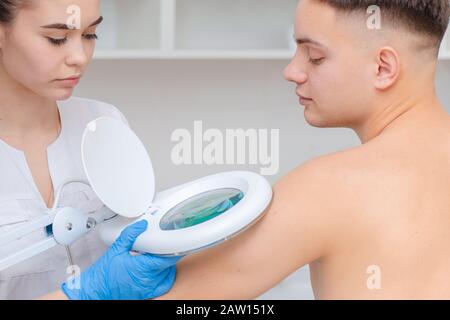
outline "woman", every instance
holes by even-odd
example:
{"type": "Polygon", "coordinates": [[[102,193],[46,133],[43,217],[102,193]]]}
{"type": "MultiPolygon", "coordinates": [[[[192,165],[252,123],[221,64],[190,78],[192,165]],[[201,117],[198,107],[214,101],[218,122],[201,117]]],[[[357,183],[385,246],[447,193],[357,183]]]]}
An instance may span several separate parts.
{"type": "MultiPolygon", "coordinates": [[[[99,0],[0,0],[0,234],[19,224],[41,217],[53,205],[55,192],[65,181],[85,179],[80,153],[81,135],[87,123],[101,115],[119,119],[126,123],[124,116],[112,105],[96,101],[71,97],[74,89],[91,61],[95,46],[97,26],[101,23],[99,0]]],[[[57,247],[0,273],[0,299],[24,299],[35,298],[57,290],[62,282],[70,276],[66,271],[68,266],[74,264],[83,270],[97,260],[105,249],[95,231],[73,244],[71,248],[57,247]]],[[[69,293],[67,286],[64,292],[71,298],[146,298],[149,294],[131,296],[116,286],[131,286],[136,294],[140,289],[126,283],[129,279],[123,276],[120,283],[105,282],[109,272],[106,268],[113,256],[109,250],[90,270],[95,272],[82,274],[81,282],[105,287],[111,285],[116,289],[104,288],[109,295],[93,294],[97,288],[86,288],[87,292],[69,293]],[[102,281],[93,279],[95,273],[103,275],[102,281]]],[[[90,215],[103,205],[92,191],[82,184],[72,183],[64,188],[59,205],[78,208],[90,215]]],[[[45,229],[17,240],[6,248],[0,248],[0,256],[5,256],[46,237],[52,230],[45,229]]],[[[147,273],[138,274],[142,269],[142,261],[130,260],[128,249],[122,260],[116,259],[115,279],[127,270],[140,267],[135,277],[148,280],[152,277],[147,273]]],[[[166,290],[173,284],[175,260],[165,260],[164,268],[168,268],[163,278],[152,278],[153,284],[164,280],[166,290]]],[[[129,243],[122,247],[130,249],[133,241],[146,227],[141,224],[130,231],[134,235],[124,234],[129,243]]]]}

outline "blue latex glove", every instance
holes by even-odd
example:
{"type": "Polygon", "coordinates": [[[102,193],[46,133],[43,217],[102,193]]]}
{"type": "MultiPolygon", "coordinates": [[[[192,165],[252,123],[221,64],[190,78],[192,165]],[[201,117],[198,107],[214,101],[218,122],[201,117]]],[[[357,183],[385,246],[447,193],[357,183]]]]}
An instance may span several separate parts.
{"type": "Polygon", "coordinates": [[[123,230],[120,236],[104,255],[100,259],[81,274],[78,282],[79,286],[74,286],[63,282],[61,289],[69,299],[88,300],[117,300],[121,299],[134,300],[148,299],[158,297],[164,294],[170,290],[174,284],[176,273],[176,263],[183,257],[160,257],[149,254],[145,254],[136,256],[131,256],[130,251],[137,237],[146,230],[148,222],[144,219],[123,230]]]}

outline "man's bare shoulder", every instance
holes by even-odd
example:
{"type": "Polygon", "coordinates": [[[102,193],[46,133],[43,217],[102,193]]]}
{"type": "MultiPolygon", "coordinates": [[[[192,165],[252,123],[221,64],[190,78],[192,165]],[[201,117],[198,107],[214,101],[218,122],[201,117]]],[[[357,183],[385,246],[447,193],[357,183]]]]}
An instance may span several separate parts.
{"type": "Polygon", "coordinates": [[[351,181],[353,173],[350,162],[358,157],[346,151],[315,158],[301,164],[277,182],[273,187],[274,197],[266,219],[272,226],[282,222],[286,229],[280,229],[278,236],[282,237],[286,236],[286,230],[296,230],[290,238],[301,247],[308,243],[308,250],[301,261],[309,263],[317,259],[332,255],[336,246],[336,239],[340,239],[345,231],[352,226],[352,215],[355,195],[351,181]]]}
{"type": "Polygon", "coordinates": [[[374,168],[377,162],[373,157],[377,157],[377,152],[364,146],[361,146],[350,149],[321,156],[311,159],[300,165],[292,171],[287,176],[291,180],[297,180],[308,187],[319,186],[322,191],[329,189],[337,192],[336,188],[344,187],[358,176],[374,168]]]}
{"type": "MultiPolygon", "coordinates": [[[[380,191],[384,193],[385,170],[377,163],[375,151],[362,146],[314,158],[300,165],[278,182],[274,187],[274,192],[280,203],[294,209],[292,220],[293,225],[308,225],[315,231],[315,239],[321,243],[321,257],[331,256],[336,251],[343,247],[349,234],[354,230],[356,221],[361,221],[361,212],[366,212],[365,208],[373,206],[375,197],[382,198],[380,191]]],[[[358,225],[363,226],[362,222],[358,225]]]]}
{"type": "Polygon", "coordinates": [[[306,215],[323,219],[339,216],[339,212],[346,213],[350,209],[348,205],[354,196],[359,184],[355,182],[364,175],[363,152],[357,149],[352,149],[314,158],[305,162],[294,169],[280,180],[274,187],[275,194],[294,206],[302,209],[306,215]]]}
{"type": "MultiPolygon", "coordinates": [[[[275,185],[275,190],[280,190],[286,195],[286,199],[290,199],[299,207],[305,207],[319,215],[331,218],[343,215],[348,216],[353,210],[358,201],[364,202],[367,195],[372,193],[373,188],[382,188],[382,184],[393,175],[396,165],[392,164],[398,160],[387,160],[376,148],[364,146],[357,147],[314,158],[298,166],[275,185]]],[[[394,159],[394,156],[387,156],[394,159]]]]}

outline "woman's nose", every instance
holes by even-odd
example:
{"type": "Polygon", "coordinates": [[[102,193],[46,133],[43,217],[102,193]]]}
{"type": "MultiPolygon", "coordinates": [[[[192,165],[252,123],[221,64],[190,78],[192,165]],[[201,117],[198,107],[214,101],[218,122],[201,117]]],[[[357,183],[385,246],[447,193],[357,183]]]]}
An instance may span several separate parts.
{"type": "Polygon", "coordinates": [[[81,67],[85,66],[88,60],[88,55],[85,47],[82,40],[78,42],[74,43],[73,45],[69,47],[69,52],[67,56],[66,61],[67,65],[81,67]]]}

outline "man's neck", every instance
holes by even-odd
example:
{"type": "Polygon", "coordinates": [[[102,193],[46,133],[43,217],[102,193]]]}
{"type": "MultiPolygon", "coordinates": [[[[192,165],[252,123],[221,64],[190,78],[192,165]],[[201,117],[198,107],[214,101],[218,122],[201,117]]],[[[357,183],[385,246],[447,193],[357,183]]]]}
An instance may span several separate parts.
{"type": "Polygon", "coordinates": [[[411,93],[403,96],[399,99],[397,99],[382,108],[378,114],[375,114],[362,125],[357,128],[353,128],[358,135],[363,145],[364,144],[379,136],[383,133],[390,132],[405,127],[410,127],[431,122],[441,117],[448,115],[436,95],[434,87],[423,88],[418,94],[413,94],[414,90],[411,90],[411,93]]]}

